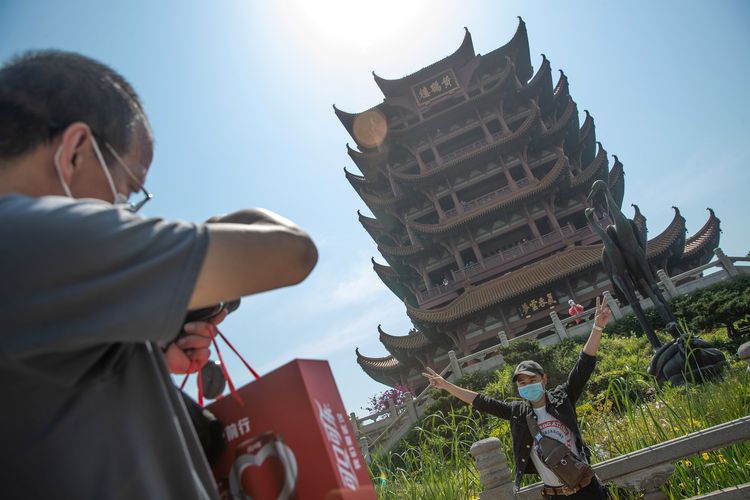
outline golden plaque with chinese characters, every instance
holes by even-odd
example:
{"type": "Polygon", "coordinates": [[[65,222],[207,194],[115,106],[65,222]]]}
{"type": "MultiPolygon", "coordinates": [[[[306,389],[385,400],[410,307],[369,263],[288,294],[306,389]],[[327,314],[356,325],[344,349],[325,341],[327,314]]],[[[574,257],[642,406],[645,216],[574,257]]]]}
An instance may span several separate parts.
{"type": "Polygon", "coordinates": [[[453,70],[450,69],[435,76],[416,85],[412,86],[412,92],[418,106],[425,106],[434,101],[440,98],[454,93],[460,86],[453,70]]]}

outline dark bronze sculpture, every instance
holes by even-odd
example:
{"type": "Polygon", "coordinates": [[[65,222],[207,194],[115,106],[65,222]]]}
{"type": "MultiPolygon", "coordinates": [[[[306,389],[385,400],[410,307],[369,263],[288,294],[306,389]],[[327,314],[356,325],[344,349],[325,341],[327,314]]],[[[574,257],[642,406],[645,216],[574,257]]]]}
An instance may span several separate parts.
{"type": "Polygon", "coordinates": [[[648,370],[660,382],[669,381],[676,385],[691,381],[701,381],[707,376],[718,373],[726,362],[724,355],[698,337],[681,334],[674,315],[657,284],[646,256],[645,227],[641,227],[623,214],[603,181],[597,180],[592,185],[588,199],[593,208],[586,209],[585,216],[590,226],[603,241],[602,264],[617,292],[631,307],[655,352],[648,370]],[[650,298],[655,308],[666,325],[666,329],[674,338],[663,346],[642,310],[636,291],[643,297],[650,298]],[[595,212],[606,210],[612,222],[606,229],[601,226],[595,212]]]}

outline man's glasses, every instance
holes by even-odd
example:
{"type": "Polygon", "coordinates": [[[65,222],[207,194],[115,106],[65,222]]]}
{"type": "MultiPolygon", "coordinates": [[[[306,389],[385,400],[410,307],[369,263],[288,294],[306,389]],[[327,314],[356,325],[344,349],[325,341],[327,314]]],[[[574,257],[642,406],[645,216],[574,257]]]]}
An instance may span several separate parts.
{"type": "Polygon", "coordinates": [[[127,203],[128,209],[132,212],[138,212],[147,202],[153,198],[153,195],[145,187],[110,144],[106,141],[103,141],[106,148],[112,155],[127,174],[131,180],[135,182],[139,189],[143,197],[136,203],[130,202],[127,203]]]}

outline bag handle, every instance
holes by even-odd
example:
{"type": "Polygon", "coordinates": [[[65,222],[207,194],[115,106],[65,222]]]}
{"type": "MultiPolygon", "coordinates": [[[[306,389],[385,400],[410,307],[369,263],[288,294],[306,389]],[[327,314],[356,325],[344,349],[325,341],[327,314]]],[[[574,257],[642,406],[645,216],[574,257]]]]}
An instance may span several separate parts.
{"type": "MultiPolygon", "coordinates": [[[[212,342],[219,358],[220,365],[223,375],[229,386],[230,392],[241,404],[244,404],[243,400],[236,394],[236,389],[233,383],[232,379],[227,370],[218,343],[216,339],[217,335],[225,342],[250,372],[256,380],[260,378],[258,374],[216,326],[210,322],[208,325],[212,335],[212,342]]],[[[203,397],[202,376],[200,368],[197,375],[198,395],[198,404],[203,408],[203,397]]],[[[191,373],[185,375],[180,387],[182,391],[191,373]]]]}

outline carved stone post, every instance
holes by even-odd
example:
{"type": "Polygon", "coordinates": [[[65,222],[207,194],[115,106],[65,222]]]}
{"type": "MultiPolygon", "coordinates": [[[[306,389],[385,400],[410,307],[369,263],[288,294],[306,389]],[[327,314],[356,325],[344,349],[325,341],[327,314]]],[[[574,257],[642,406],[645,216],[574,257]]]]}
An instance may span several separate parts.
{"type": "Polygon", "coordinates": [[[416,408],[411,392],[406,392],[405,397],[405,403],[407,411],[409,418],[412,423],[416,423],[418,419],[416,408]]]}
{"type": "Polygon", "coordinates": [[[674,472],[675,466],[670,463],[666,463],[638,471],[611,480],[619,487],[626,488],[636,491],[642,491],[645,493],[644,500],[662,500],[667,498],[661,488],[674,472]]]}
{"type": "Polygon", "coordinates": [[[553,311],[550,314],[551,319],[558,337],[562,340],[568,338],[568,336],[564,326],[561,321],[557,313],[553,311]]]}
{"type": "Polygon", "coordinates": [[[614,298],[609,291],[604,291],[603,296],[607,303],[610,309],[615,320],[620,320],[623,316],[622,311],[614,298]]]}
{"type": "Polygon", "coordinates": [[[750,342],[746,342],[741,345],[738,349],[737,354],[740,359],[748,363],[748,371],[750,371],[750,342]]]}
{"type": "Polygon", "coordinates": [[[394,419],[398,416],[396,408],[393,399],[389,399],[388,402],[388,408],[390,415],[390,417],[394,419]]]}
{"type": "Polygon", "coordinates": [[[453,381],[455,381],[462,378],[463,374],[455,353],[456,352],[452,350],[448,352],[451,370],[454,376],[453,381]]]}
{"type": "Polygon", "coordinates": [[[368,438],[366,436],[362,436],[359,441],[360,443],[360,447],[363,454],[363,456],[365,460],[368,464],[370,463],[369,442],[368,438]]]}
{"type": "Polygon", "coordinates": [[[714,249],[714,253],[719,261],[720,261],[722,266],[725,270],[730,278],[738,277],[739,273],[730,258],[725,255],[721,248],[714,249]]]}
{"type": "Polygon", "coordinates": [[[504,453],[502,452],[499,439],[495,438],[487,438],[474,443],[469,450],[476,460],[476,467],[480,475],[480,481],[483,487],[483,491],[478,498],[481,500],[501,500],[513,498],[513,480],[511,472],[508,467],[504,453]]]}
{"type": "Polygon", "coordinates": [[[358,423],[358,420],[355,413],[351,411],[350,416],[350,420],[355,436],[359,437],[360,435],[360,431],[358,423]]]}
{"type": "Polygon", "coordinates": [[[502,330],[498,333],[498,337],[503,348],[505,348],[509,347],[509,341],[507,336],[504,330],[502,330]]]}
{"type": "Polygon", "coordinates": [[[664,288],[668,297],[666,298],[676,298],[679,294],[679,293],[671,278],[663,269],[657,269],[657,276],[664,288]]]}

